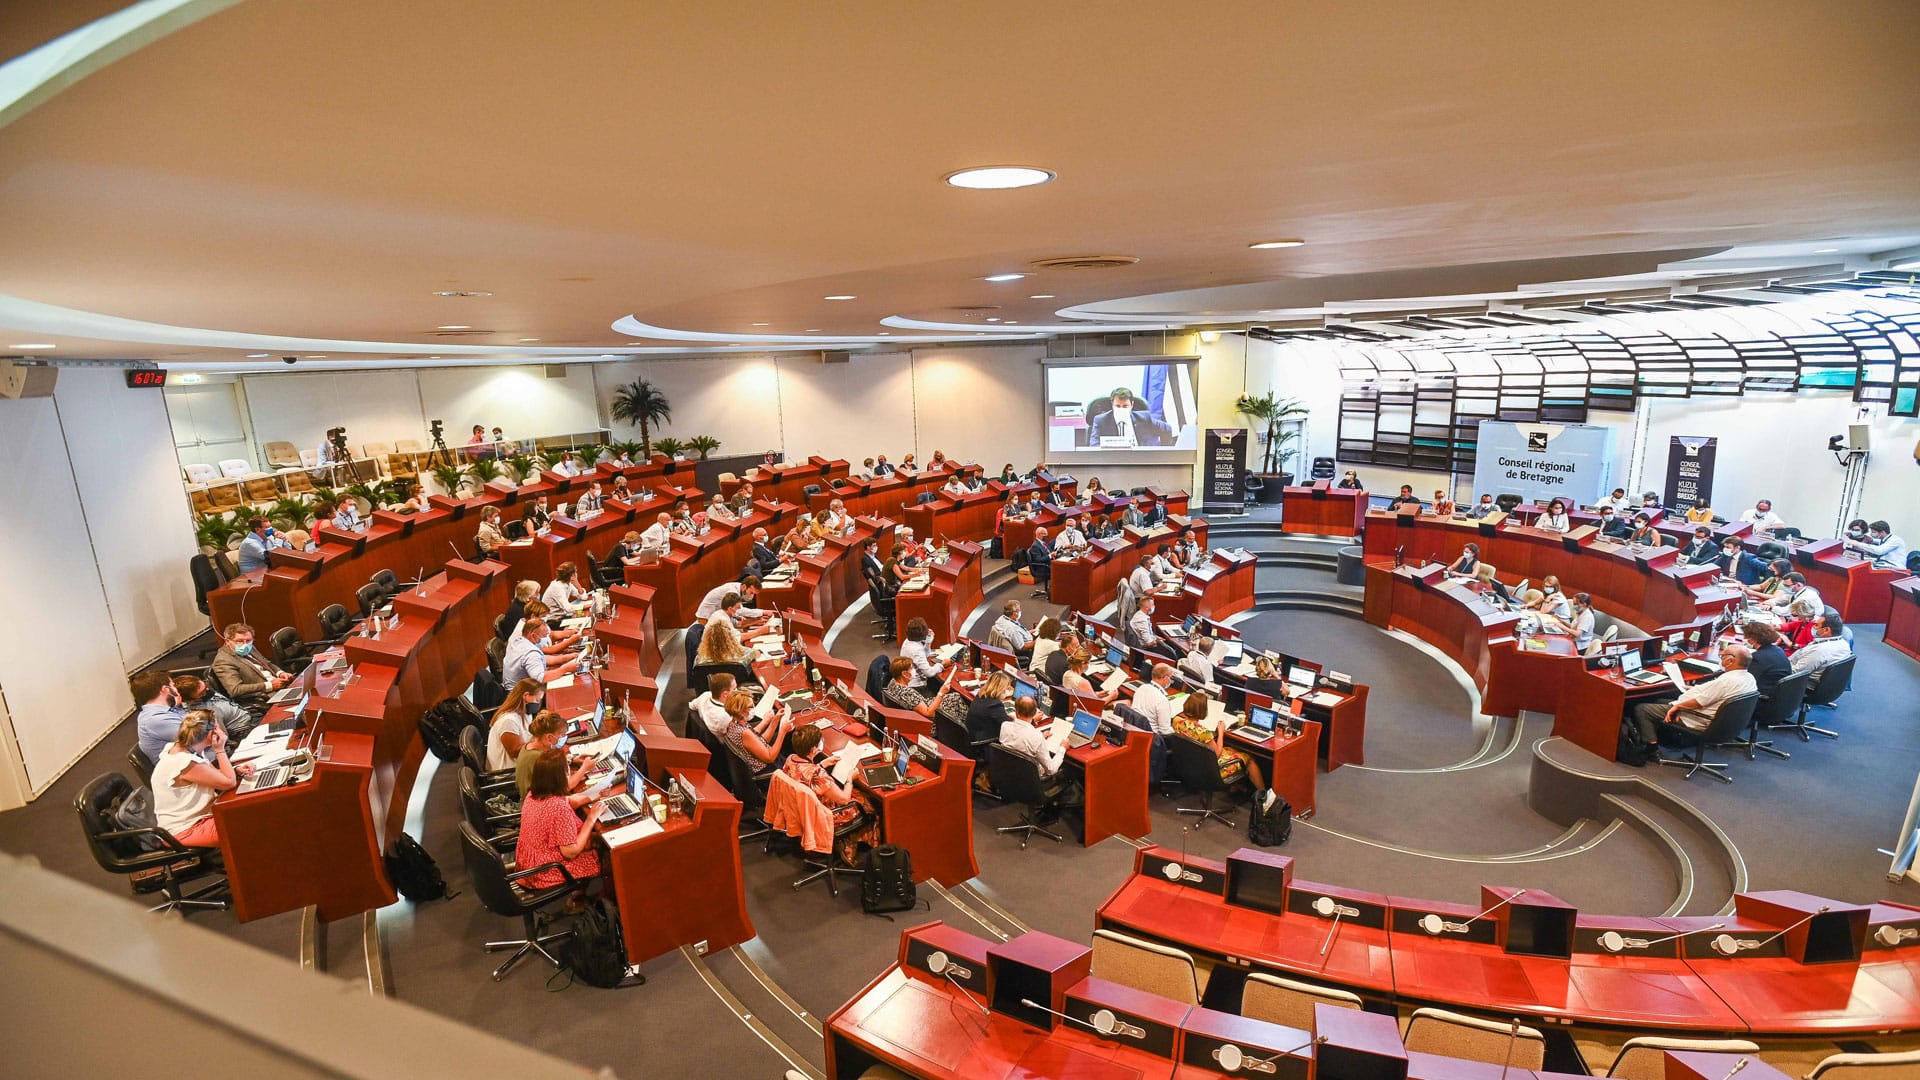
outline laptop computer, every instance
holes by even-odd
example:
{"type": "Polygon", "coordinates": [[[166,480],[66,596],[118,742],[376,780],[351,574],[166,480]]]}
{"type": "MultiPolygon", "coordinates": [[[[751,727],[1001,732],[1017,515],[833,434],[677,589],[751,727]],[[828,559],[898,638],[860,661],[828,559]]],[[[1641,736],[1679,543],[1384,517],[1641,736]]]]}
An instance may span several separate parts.
{"type": "Polygon", "coordinates": [[[606,798],[599,822],[602,828],[609,828],[648,811],[642,798],[636,798],[632,792],[645,792],[645,782],[629,755],[620,759],[627,769],[628,791],[606,798]]]}
{"type": "Polygon", "coordinates": [[[1038,702],[1042,700],[1037,685],[1017,677],[1014,680],[1014,688],[1016,700],[1020,697],[1032,697],[1038,702]]]}
{"type": "Polygon", "coordinates": [[[1181,631],[1186,634],[1192,634],[1199,625],[1199,617],[1196,615],[1190,615],[1185,618],[1181,624],[1181,631]]]}
{"type": "Polygon", "coordinates": [[[1666,676],[1658,671],[1645,670],[1642,653],[1637,649],[1630,649],[1619,656],[1621,675],[1626,681],[1639,685],[1646,685],[1663,680],[1666,676]]]}
{"type": "Polygon", "coordinates": [[[1066,745],[1070,748],[1077,748],[1093,742],[1098,737],[1101,721],[1099,716],[1085,710],[1075,710],[1071,733],[1067,736],[1066,745]]]}
{"type": "Polygon", "coordinates": [[[1317,673],[1303,665],[1293,665],[1288,668],[1286,675],[1286,682],[1299,693],[1312,690],[1317,681],[1317,673]]]}
{"type": "Polygon", "coordinates": [[[301,676],[267,699],[270,706],[285,704],[309,696],[315,687],[320,667],[310,663],[301,676]]]}
{"type": "Polygon", "coordinates": [[[1244,657],[1244,643],[1237,640],[1217,640],[1210,653],[1209,658],[1215,668],[1231,668],[1241,664],[1244,657]]]}
{"type": "Polygon", "coordinates": [[[1125,649],[1117,644],[1109,644],[1105,654],[1105,660],[1108,666],[1116,669],[1124,667],[1127,658],[1125,649]]]}
{"type": "Polygon", "coordinates": [[[1229,734],[1256,741],[1264,741],[1272,737],[1279,723],[1279,714],[1274,708],[1267,706],[1253,706],[1248,709],[1246,722],[1230,729],[1229,734]]]}

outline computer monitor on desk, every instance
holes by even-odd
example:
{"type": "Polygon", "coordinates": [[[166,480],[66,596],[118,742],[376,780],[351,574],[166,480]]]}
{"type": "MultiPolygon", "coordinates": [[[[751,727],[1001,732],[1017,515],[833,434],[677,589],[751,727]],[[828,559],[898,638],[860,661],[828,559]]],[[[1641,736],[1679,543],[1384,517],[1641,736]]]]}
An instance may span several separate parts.
{"type": "Polygon", "coordinates": [[[1116,669],[1124,667],[1126,658],[1125,648],[1117,644],[1109,643],[1105,656],[1106,661],[1109,666],[1116,669]]]}
{"type": "Polygon", "coordinates": [[[1286,675],[1286,681],[1297,692],[1304,692],[1312,690],[1317,681],[1318,673],[1304,665],[1293,665],[1288,668],[1286,675]]]}

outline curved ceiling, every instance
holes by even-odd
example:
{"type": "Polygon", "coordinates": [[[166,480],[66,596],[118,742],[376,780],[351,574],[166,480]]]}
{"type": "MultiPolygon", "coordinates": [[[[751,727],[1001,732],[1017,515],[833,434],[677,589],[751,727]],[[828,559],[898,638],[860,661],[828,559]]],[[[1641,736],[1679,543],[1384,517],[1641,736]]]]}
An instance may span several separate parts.
{"type": "MultiPolygon", "coordinates": [[[[436,351],[446,344],[609,351],[674,343],[620,334],[615,321],[717,335],[885,337],[884,326],[1052,326],[1057,314],[1207,320],[1228,309],[1309,308],[1351,299],[1503,292],[1540,282],[1641,273],[1692,255],[1761,242],[1869,254],[1881,236],[1920,232],[1919,6],[1899,0],[1831,8],[1792,2],[1624,3],[1594,13],[1498,3],[1040,5],[989,0],[969,4],[631,3],[579,0],[555,10],[514,0],[251,0],[202,18],[92,74],[0,129],[0,295],[124,320],[296,338],[353,339],[436,351]],[[961,191],[940,182],[954,168],[1015,161],[1057,171],[1054,183],[1015,191],[961,191]],[[1034,260],[1095,253],[1138,257],[1120,269],[1034,270],[1034,260]],[[1255,252],[1248,243],[1300,236],[1307,246],[1255,252]]],[[[74,336],[54,354],[222,358],[214,347],[74,336]]],[[[0,351],[10,342],[48,339],[21,322],[0,326],[0,351]]]]}

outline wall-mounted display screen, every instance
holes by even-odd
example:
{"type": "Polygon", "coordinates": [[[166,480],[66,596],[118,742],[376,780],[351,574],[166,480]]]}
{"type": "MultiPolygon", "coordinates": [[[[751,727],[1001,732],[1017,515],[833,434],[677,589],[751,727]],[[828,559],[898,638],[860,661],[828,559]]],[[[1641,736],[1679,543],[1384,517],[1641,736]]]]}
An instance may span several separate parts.
{"type": "Polygon", "coordinates": [[[1196,450],[1199,436],[1196,376],[1197,357],[1145,357],[1082,362],[1050,361],[1045,368],[1046,454],[1050,461],[1077,452],[1196,450]]]}

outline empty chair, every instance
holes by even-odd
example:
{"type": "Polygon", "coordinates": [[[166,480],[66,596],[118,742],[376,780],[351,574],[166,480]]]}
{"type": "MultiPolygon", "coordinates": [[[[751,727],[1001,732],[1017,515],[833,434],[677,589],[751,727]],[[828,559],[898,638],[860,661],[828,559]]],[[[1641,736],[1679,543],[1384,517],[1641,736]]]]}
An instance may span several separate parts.
{"type": "Polygon", "coordinates": [[[136,742],[129,750],[127,756],[127,762],[130,768],[143,784],[150,784],[155,763],[149,758],[136,742]]]}
{"type": "Polygon", "coordinates": [[[1810,741],[1810,734],[1815,732],[1837,740],[1838,733],[1818,726],[1810,721],[1809,710],[1814,707],[1832,708],[1849,687],[1856,657],[1851,655],[1822,669],[1806,691],[1794,721],[1774,725],[1775,730],[1792,730],[1804,741],[1810,741]]]}
{"type": "Polygon", "coordinates": [[[497,636],[488,640],[485,650],[487,658],[487,669],[498,683],[503,679],[503,670],[505,642],[497,636]]]}
{"type": "Polygon", "coordinates": [[[389,600],[400,592],[401,584],[397,575],[391,570],[381,570],[370,577],[370,583],[379,586],[385,597],[389,600]]]}
{"type": "Polygon", "coordinates": [[[217,589],[229,580],[213,557],[204,553],[193,556],[190,560],[190,573],[193,581],[197,609],[203,614],[210,614],[207,598],[207,594],[217,589]]]}
{"type": "Polygon", "coordinates": [[[986,747],[989,775],[994,791],[1006,801],[1018,804],[1023,807],[1019,824],[997,828],[998,833],[1019,833],[1023,851],[1034,833],[1059,843],[1061,836],[1042,827],[1035,819],[1052,801],[1046,793],[1046,785],[1040,774],[1038,763],[995,742],[986,747]]]}
{"type": "Polygon", "coordinates": [[[514,949],[515,953],[493,971],[492,978],[499,982],[529,951],[537,952],[557,969],[563,966],[547,947],[572,936],[573,930],[544,933],[553,918],[545,910],[579,887],[559,861],[536,867],[509,868],[508,856],[497,850],[468,820],[459,822],[464,858],[472,888],[484,908],[498,916],[522,919],[524,939],[486,942],[486,952],[514,949]],[[550,869],[559,869],[564,876],[561,882],[538,890],[520,885],[520,880],[550,869]]]}
{"type": "Polygon", "coordinates": [[[1606,1076],[1620,1080],[1665,1080],[1665,1053],[1671,1051],[1737,1054],[1758,1053],[1758,1045],[1745,1040],[1708,1040],[1655,1037],[1634,1037],[1623,1044],[1607,1071],[1606,1076]]]}
{"type": "Polygon", "coordinates": [[[1190,1005],[1199,1005],[1202,981],[1192,956],[1183,950],[1147,941],[1111,930],[1096,929],[1092,939],[1091,974],[1095,977],[1190,1005]]]}
{"type": "Polygon", "coordinates": [[[463,764],[473,772],[478,786],[482,789],[513,784],[515,773],[514,769],[489,770],[487,766],[487,733],[477,726],[462,727],[459,742],[463,764]]]}
{"type": "Polygon", "coordinates": [[[1797,715],[1811,679],[1812,670],[1794,673],[1779,680],[1770,694],[1764,696],[1754,711],[1745,731],[1744,736],[1726,744],[1727,748],[1743,749],[1750,761],[1756,760],[1756,751],[1763,752],[1782,758],[1790,758],[1791,754],[1774,748],[1772,741],[1758,739],[1759,731],[1793,723],[1791,718],[1797,715]]]}
{"type": "Polygon", "coordinates": [[[283,627],[274,631],[268,638],[268,644],[277,665],[288,671],[297,672],[303,670],[309,661],[311,651],[293,627],[283,627]]]}
{"type": "Polygon", "coordinates": [[[234,480],[242,480],[256,474],[251,463],[243,459],[223,459],[217,464],[221,475],[234,480]]]}
{"type": "MultiPolygon", "coordinates": [[[[699,647],[704,636],[705,626],[704,622],[694,622],[687,627],[683,634],[683,642],[685,654],[685,669],[691,673],[695,668],[699,647]]],[[[689,684],[696,690],[704,689],[705,684],[697,681],[689,684]]]]}
{"type": "Polygon", "coordinates": [[[1241,1014],[1249,1018],[1280,1024],[1306,1031],[1314,1030],[1314,1005],[1325,1004],[1358,1010],[1363,1008],[1362,999],[1348,991],[1315,985],[1261,972],[1249,973],[1243,990],[1241,1014]]]}
{"type": "Polygon", "coordinates": [[[485,716],[490,717],[504,701],[507,692],[501,681],[501,677],[495,674],[491,668],[483,665],[476,673],[470,689],[470,697],[475,710],[485,716]]]}
{"type": "Polygon", "coordinates": [[[1173,777],[1189,790],[1201,795],[1200,807],[1177,807],[1177,813],[1197,815],[1196,830],[1210,819],[1219,821],[1229,829],[1235,825],[1229,814],[1213,809],[1213,796],[1228,789],[1221,775],[1219,760],[1212,747],[1179,734],[1166,736],[1168,752],[1167,766],[1173,777]]]}
{"type": "Polygon", "coordinates": [[[991,744],[993,740],[973,741],[966,724],[952,718],[938,711],[933,718],[934,738],[944,745],[977,761],[981,760],[985,752],[985,747],[991,744]]]}
{"type": "Polygon", "coordinates": [[[1820,1061],[1808,1076],[1808,1080],[1912,1080],[1920,1075],[1920,1049],[1894,1053],[1843,1053],[1831,1055],[1820,1061]]]}
{"type": "Polygon", "coordinates": [[[343,605],[333,604],[322,609],[318,616],[322,629],[323,636],[331,640],[338,640],[348,635],[351,631],[355,621],[343,605]]]}
{"type": "Polygon", "coordinates": [[[116,817],[122,805],[138,788],[119,773],[105,773],[88,782],[73,803],[91,854],[102,870],[127,877],[134,896],[161,893],[165,901],[148,909],[167,913],[175,909],[222,908],[229,906],[225,877],[190,894],[184,889],[185,883],[221,873],[218,848],[187,847],[163,829],[155,827],[123,828],[116,817]]]}
{"type": "Polygon", "coordinates": [[[868,596],[871,604],[880,615],[882,620],[882,632],[871,636],[876,640],[891,641],[897,637],[896,620],[896,598],[888,594],[879,578],[870,575],[868,579],[868,596]]]}
{"type": "Polygon", "coordinates": [[[1404,1042],[1406,1050],[1453,1057],[1530,1070],[1540,1069],[1544,1061],[1545,1042],[1542,1034],[1537,1028],[1493,1021],[1436,1008],[1420,1008],[1413,1013],[1406,1030],[1404,1042]]]}
{"type": "Polygon", "coordinates": [[[293,443],[286,441],[270,441],[262,444],[261,448],[268,467],[276,470],[301,468],[303,464],[300,451],[293,443]]]}
{"type": "Polygon", "coordinates": [[[1685,778],[1689,779],[1697,772],[1705,771],[1726,783],[1732,783],[1725,764],[1705,761],[1706,747],[1730,742],[1746,729],[1760,700],[1758,693],[1748,693],[1729,699],[1719,706],[1704,732],[1695,732],[1680,725],[1666,725],[1664,732],[1694,750],[1691,758],[1669,758],[1662,755],[1658,760],[1661,765],[1688,768],[1685,778]]]}
{"type": "Polygon", "coordinates": [[[810,497],[822,493],[822,487],[817,484],[810,484],[803,487],[803,496],[810,497]]]}
{"type": "Polygon", "coordinates": [[[504,783],[482,784],[475,770],[464,763],[459,766],[457,782],[464,822],[469,824],[495,847],[504,847],[501,841],[506,834],[518,832],[519,814],[517,809],[510,812],[494,810],[488,806],[489,799],[498,794],[507,794],[510,801],[517,803],[512,794],[513,776],[509,774],[504,783]]]}
{"type": "Polygon", "coordinates": [[[1259,501],[1260,496],[1264,489],[1264,483],[1259,476],[1248,470],[1243,477],[1244,502],[1251,503],[1259,501]]]}
{"type": "Polygon", "coordinates": [[[359,606],[361,620],[371,617],[375,611],[383,606],[387,598],[384,592],[378,584],[370,582],[356,590],[356,599],[359,606]]]}

